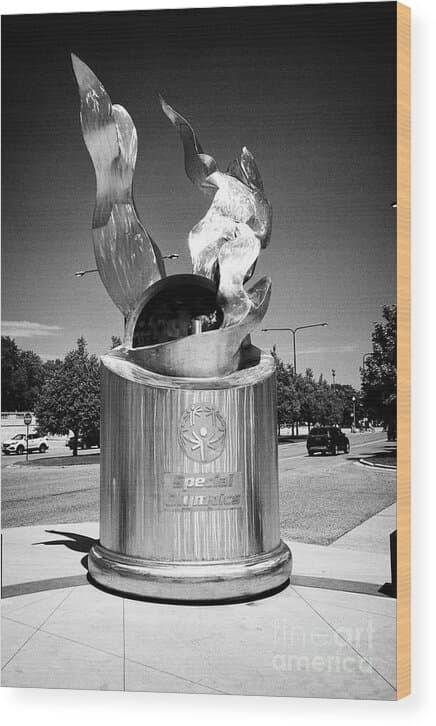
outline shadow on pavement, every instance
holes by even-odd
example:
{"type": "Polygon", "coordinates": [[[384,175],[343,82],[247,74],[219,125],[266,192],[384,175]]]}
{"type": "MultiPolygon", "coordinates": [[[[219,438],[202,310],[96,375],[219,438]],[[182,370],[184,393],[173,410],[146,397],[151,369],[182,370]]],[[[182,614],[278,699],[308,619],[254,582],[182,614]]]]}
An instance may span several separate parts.
{"type": "Polygon", "coordinates": [[[22,465],[41,467],[65,467],[83,465],[100,464],[100,453],[94,452],[92,454],[82,453],[75,457],[71,455],[66,455],[43,458],[38,458],[28,462],[21,460],[14,462],[15,465],[24,466],[22,465]]]}
{"type": "Polygon", "coordinates": [[[283,443],[294,443],[305,442],[307,439],[307,435],[303,434],[298,436],[294,435],[295,436],[289,435],[279,435],[278,438],[278,443],[279,445],[283,443]]]}
{"type": "Polygon", "coordinates": [[[349,455],[348,459],[352,461],[359,461],[363,459],[371,461],[375,464],[380,463],[387,463],[395,465],[397,460],[397,451],[396,446],[388,445],[384,445],[384,451],[379,451],[381,450],[371,452],[371,451],[366,452],[355,455],[349,455]]]}
{"type": "Polygon", "coordinates": [[[57,546],[62,545],[74,551],[88,554],[91,547],[97,540],[84,535],[71,532],[67,532],[52,530],[46,530],[47,533],[60,535],[70,539],[55,540],[51,540],[43,542],[37,542],[32,545],[36,545],[57,546]]]}

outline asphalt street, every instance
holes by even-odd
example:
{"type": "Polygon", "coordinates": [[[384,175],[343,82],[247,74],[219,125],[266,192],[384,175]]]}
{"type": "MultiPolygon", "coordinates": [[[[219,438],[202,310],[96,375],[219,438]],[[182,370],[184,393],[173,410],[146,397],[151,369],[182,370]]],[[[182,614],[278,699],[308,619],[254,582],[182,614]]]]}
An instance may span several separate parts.
{"type": "MultiPolygon", "coordinates": [[[[389,446],[383,433],[350,435],[351,450],[349,455],[308,457],[304,441],[279,445],[281,531],[283,538],[311,543],[328,544],[371,516],[394,502],[396,494],[396,472],[365,467],[358,463],[360,457],[382,451],[389,446]]],[[[32,454],[28,457],[35,465],[26,466],[24,457],[2,455],[2,526],[7,527],[87,521],[97,521],[99,513],[99,464],[95,462],[96,449],[79,454],[81,466],[41,466],[36,463],[42,458],[47,465],[49,457],[64,455],[70,460],[71,454],[67,453],[64,445],[60,443],[51,447],[47,455],[32,454]],[[90,464],[84,463],[84,458],[91,455],[90,464]]]]}
{"type": "Polygon", "coordinates": [[[386,434],[380,433],[349,435],[351,450],[349,455],[307,457],[305,446],[300,443],[280,446],[279,451],[281,532],[283,538],[308,543],[327,545],[396,501],[396,471],[372,468],[361,465],[358,459],[391,449],[395,445],[386,443],[386,434]]]}

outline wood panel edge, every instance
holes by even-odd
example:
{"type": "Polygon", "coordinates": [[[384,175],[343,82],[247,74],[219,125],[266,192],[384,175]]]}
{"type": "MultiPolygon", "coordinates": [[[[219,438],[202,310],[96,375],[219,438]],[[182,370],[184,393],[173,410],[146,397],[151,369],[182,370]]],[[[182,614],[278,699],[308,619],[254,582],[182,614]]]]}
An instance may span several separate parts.
{"type": "Polygon", "coordinates": [[[410,623],[411,587],[411,525],[411,499],[410,474],[411,470],[410,429],[410,228],[410,27],[411,12],[410,8],[397,2],[396,49],[397,75],[397,278],[398,334],[397,362],[398,374],[397,405],[397,427],[398,465],[397,488],[397,683],[397,699],[403,698],[411,693],[411,627],[410,623]]]}

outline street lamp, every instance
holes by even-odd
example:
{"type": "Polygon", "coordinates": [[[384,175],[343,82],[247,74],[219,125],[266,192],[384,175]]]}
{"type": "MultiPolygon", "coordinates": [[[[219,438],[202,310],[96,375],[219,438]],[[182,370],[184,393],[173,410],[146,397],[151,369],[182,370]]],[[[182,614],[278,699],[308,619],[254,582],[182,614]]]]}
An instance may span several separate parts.
{"type": "Polygon", "coordinates": [[[353,431],[351,432],[355,433],[356,429],[356,397],[354,396],[352,397],[353,407],[353,431]]]}
{"type": "Polygon", "coordinates": [[[97,268],[93,268],[93,269],[78,271],[74,273],[75,277],[80,278],[89,273],[98,272],[97,268]]]}
{"type": "MultiPolygon", "coordinates": [[[[89,273],[99,272],[97,268],[93,268],[91,269],[90,269],[78,271],[74,273],[75,277],[80,278],[89,273]]],[[[170,254],[162,256],[162,259],[167,260],[176,260],[179,258],[179,254],[175,253],[170,253],[170,254]]]]}
{"type": "Polygon", "coordinates": [[[321,323],[307,325],[299,326],[294,329],[288,327],[284,328],[268,328],[262,329],[262,332],[273,331],[286,331],[291,333],[293,337],[293,347],[294,375],[298,374],[297,373],[297,367],[296,363],[297,359],[296,352],[296,334],[298,330],[316,327],[325,327],[329,324],[326,322],[321,323]]]}
{"type": "Polygon", "coordinates": [[[336,373],[335,369],[331,369],[333,382],[333,389],[335,392],[335,387],[336,385],[335,381],[336,377],[336,373]]]}

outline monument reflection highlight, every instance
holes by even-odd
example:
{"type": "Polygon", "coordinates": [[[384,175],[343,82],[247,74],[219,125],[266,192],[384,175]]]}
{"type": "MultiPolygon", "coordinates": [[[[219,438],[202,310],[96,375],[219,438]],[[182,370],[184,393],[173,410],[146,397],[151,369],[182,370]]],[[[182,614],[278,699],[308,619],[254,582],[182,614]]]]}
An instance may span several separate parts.
{"type": "Polygon", "coordinates": [[[113,105],[101,82],[80,59],[71,56],[81,101],[80,117],[84,140],[95,168],[97,187],[92,228],[97,269],[109,294],[126,319],[123,344],[101,358],[102,389],[100,513],[100,541],[89,551],[89,574],[98,583],[114,591],[150,598],[180,601],[209,601],[250,598],[283,586],[290,577],[291,553],[280,538],[279,523],[275,368],[274,359],[251,344],[250,335],[265,316],[271,293],[271,281],[265,277],[246,290],[245,284],[253,276],[259,252],[269,244],[271,233],[272,211],[253,155],[246,149],[221,173],[213,157],[204,152],[191,124],[161,98],[162,109],[181,136],[187,177],[212,200],[209,210],[188,235],[194,274],[167,276],[159,248],[141,224],[133,201],[132,188],[138,138],[132,119],[122,106],[113,105]]]}

